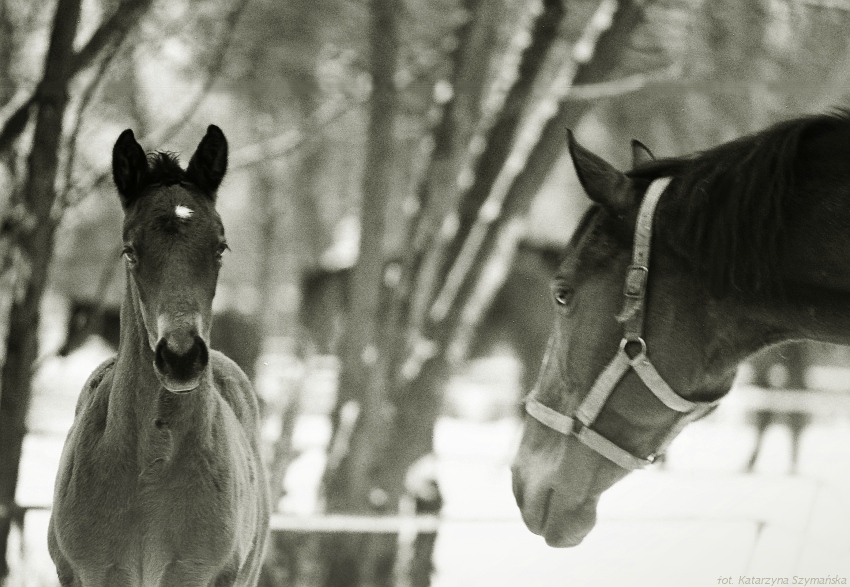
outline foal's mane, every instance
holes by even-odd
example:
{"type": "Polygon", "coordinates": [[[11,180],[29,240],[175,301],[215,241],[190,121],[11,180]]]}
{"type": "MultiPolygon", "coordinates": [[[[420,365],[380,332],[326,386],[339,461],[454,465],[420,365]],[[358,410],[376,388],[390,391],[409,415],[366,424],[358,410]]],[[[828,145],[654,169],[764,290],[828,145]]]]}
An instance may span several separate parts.
{"type": "Polygon", "coordinates": [[[659,213],[676,220],[659,226],[692,263],[713,295],[766,296],[781,294],[781,259],[785,244],[789,204],[800,186],[815,174],[811,168],[811,156],[801,148],[814,138],[833,132],[842,133],[846,141],[850,136],[850,112],[841,110],[826,114],[814,115],[782,122],[761,131],[692,155],[651,161],[627,173],[632,178],[649,180],[667,176],[672,176],[671,190],[675,197],[662,199],[659,213]]]}
{"type": "Polygon", "coordinates": [[[162,185],[167,186],[189,181],[186,171],[180,165],[177,155],[170,152],[159,151],[147,154],[148,166],[148,173],[145,179],[145,185],[141,186],[143,188],[155,185],[162,185]]]}

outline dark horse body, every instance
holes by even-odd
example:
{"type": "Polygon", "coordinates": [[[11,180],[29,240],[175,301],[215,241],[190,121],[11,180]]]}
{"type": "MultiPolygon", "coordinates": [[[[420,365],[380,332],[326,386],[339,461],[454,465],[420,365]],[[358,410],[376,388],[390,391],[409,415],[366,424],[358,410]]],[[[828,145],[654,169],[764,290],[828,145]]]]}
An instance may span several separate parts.
{"type": "Polygon", "coordinates": [[[147,158],[129,130],[120,135],[113,152],[113,173],[125,213],[123,234],[127,284],[122,308],[119,353],[96,369],[82,390],[57,477],[48,543],[61,584],[88,587],[112,585],[201,586],[255,586],[259,576],[268,529],[268,493],[258,449],[258,403],[247,377],[230,359],[208,347],[212,302],[225,243],[222,223],[214,207],[216,191],[226,170],[227,143],[219,128],[211,126],[185,172],[172,156],[160,153],[147,158]]]}
{"type": "MultiPolygon", "coordinates": [[[[760,348],[785,340],[810,339],[841,344],[850,344],[850,163],[850,117],[843,113],[796,119],[690,157],[653,161],[644,149],[636,148],[636,168],[624,174],[571,140],[570,148],[580,181],[594,204],[588,212],[570,242],[553,286],[557,318],[550,349],[531,399],[560,414],[573,414],[624,340],[624,281],[630,264],[638,212],[650,183],[670,177],[669,186],[661,193],[651,240],[652,258],[643,309],[645,321],[640,348],[669,387],[686,403],[718,400],[729,390],[738,364],[760,348]]],[[[530,416],[513,467],[514,491],[526,525],[553,546],[577,545],[594,526],[598,496],[630,471],[583,444],[568,430],[562,434],[530,416]]],[[[641,459],[653,455],[682,417],[650,393],[648,385],[631,370],[619,382],[593,424],[593,432],[641,459]]]]}

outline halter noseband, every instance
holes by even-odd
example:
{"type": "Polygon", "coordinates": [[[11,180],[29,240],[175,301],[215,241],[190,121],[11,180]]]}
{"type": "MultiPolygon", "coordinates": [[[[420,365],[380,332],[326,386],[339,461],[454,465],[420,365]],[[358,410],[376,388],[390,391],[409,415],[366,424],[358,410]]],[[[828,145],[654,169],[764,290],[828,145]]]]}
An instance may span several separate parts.
{"type": "MultiPolygon", "coordinates": [[[[543,424],[565,435],[572,435],[585,445],[626,470],[640,469],[653,462],[687,424],[703,416],[715,406],[717,402],[692,402],[676,394],[657,371],[647,356],[647,345],[642,337],[644,320],[646,288],[648,282],[650,249],[654,212],[661,195],[672,180],[668,177],[652,181],[641,205],[636,223],[632,261],[627,271],[624,290],[625,305],[617,320],[624,324],[624,332],[618,352],[597,378],[590,391],[571,416],[565,415],[543,404],[530,395],[524,404],[528,413],[543,424]],[[653,454],[645,458],[634,455],[598,433],[591,428],[619,382],[629,369],[633,369],[648,388],[665,406],[684,415],[675,423],[653,454]],[[627,347],[639,347],[634,357],[627,352],[627,347]]],[[[552,344],[543,363],[548,362],[552,344]]]]}

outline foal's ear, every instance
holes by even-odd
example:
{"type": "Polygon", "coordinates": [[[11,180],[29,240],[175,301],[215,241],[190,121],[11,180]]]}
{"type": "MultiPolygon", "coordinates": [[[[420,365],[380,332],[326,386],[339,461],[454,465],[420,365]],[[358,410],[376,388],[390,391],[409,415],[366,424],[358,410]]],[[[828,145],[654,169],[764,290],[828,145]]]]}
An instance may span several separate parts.
{"type": "Polygon", "coordinates": [[[632,154],[632,169],[651,161],[655,161],[655,157],[649,148],[647,147],[641,142],[633,138],[631,142],[632,154]]]}
{"type": "Polygon", "coordinates": [[[616,217],[622,217],[628,213],[634,204],[632,191],[629,187],[630,180],[625,175],[603,159],[581,146],[576,140],[572,132],[568,130],[568,141],[569,149],[579,181],[589,197],[594,201],[600,204],[616,217]]]}
{"type": "Polygon", "coordinates": [[[205,135],[198,146],[188,165],[187,176],[193,183],[207,194],[211,199],[215,200],[216,191],[221,183],[226,172],[228,155],[228,147],[226,138],[220,128],[210,124],[205,135]]]}
{"type": "Polygon", "coordinates": [[[122,205],[125,209],[139,196],[142,188],[145,184],[149,169],[147,159],[144,150],[136,141],[132,129],[127,129],[121,133],[114,146],[113,151],[112,165],[113,177],[122,205]]]}

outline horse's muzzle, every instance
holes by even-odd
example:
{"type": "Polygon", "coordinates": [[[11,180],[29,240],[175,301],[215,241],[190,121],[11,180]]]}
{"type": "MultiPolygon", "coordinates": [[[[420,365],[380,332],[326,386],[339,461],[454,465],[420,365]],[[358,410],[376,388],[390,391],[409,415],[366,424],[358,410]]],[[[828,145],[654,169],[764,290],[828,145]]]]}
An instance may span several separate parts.
{"type": "Polygon", "coordinates": [[[198,387],[202,375],[208,364],[209,358],[209,351],[206,343],[197,333],[191,332],[174,331],[161,338],[156,347],[154,364],[158,377],[165,388],[173,393],[183,393],[191,391],[198,387]]]}

